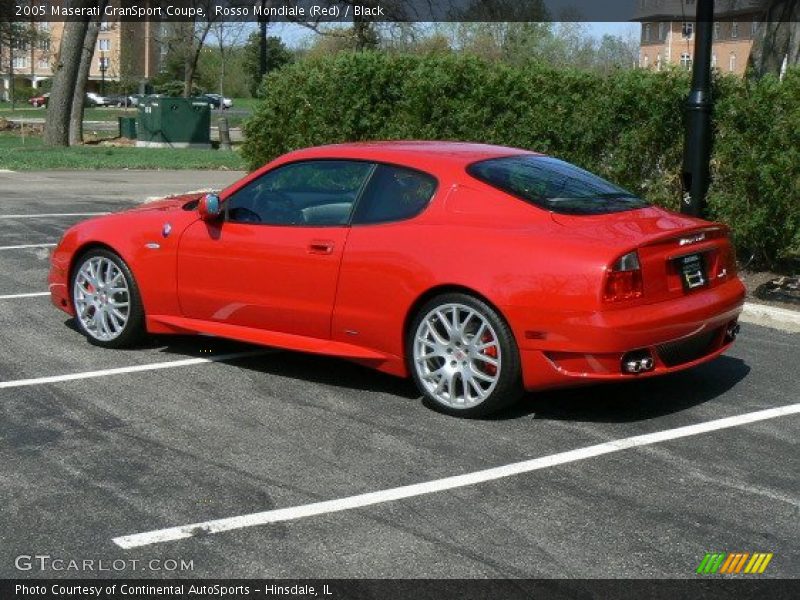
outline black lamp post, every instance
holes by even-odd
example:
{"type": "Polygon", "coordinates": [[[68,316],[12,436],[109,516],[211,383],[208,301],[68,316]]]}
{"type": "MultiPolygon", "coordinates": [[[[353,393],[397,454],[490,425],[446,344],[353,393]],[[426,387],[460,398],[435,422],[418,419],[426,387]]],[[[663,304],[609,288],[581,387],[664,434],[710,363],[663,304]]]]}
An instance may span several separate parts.
{"type": "Polygon", "coordinates": [[[695,45],[693,67],[692,87],[685,106],[686,112],[686,126],[682,178],[683,196],[681,204],[681,212],[695,216],[702,216],[705,208],[705,199],[709,185],[709,166],[712,146],[711,121],[713,106],[711,79],[711,62],[714,7],[714,0],[698,0],[695,24],[695,45]]]}
{"type": "Polygon", "coordinates": [[[100,64],[101,80],[101,84],[100,95],[105,97],[105,75],[107,68],[105,53],[101,51],[100,64]]]}

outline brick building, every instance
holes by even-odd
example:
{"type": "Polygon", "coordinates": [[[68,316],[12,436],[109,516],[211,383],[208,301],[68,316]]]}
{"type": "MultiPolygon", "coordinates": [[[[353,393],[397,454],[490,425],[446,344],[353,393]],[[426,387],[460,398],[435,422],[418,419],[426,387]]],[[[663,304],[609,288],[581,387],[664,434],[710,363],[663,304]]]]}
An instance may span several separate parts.
{"type": "MultiPolygon", "coordinates": [[[[149,79],[158,73],[161,57],[159,38],[160,29],[158,23],[138,22],[104,21],[101,25],[89,75],[88,91],[99,91],[102,81],[111,82],[124,81],[134,86],[140,79],[149,79]]],[[[16,85],[37,88],[41,82],[52,77],[65,24],[61,22],[43,22],[30,25],[32,43],[22,38],[9,46],[0,47],[0,97],[7,101],[12,75],[16,85]]]]}
{"type": "MultiPolygon", "coordinates": [[[[641,31],[639,67],[659,70],[669,65],[676,65],[689,69],[693,64],[695,27],[694,18],[696,7],[696,0],[640,0],[636,20],[641,21],[641,31]]],[[[730,0],[716,3],[712,50],[712,66],[724,73],[731,73],[742,76],[746,69],[752,46],[764,13],[764,0],[730,0]]]]}

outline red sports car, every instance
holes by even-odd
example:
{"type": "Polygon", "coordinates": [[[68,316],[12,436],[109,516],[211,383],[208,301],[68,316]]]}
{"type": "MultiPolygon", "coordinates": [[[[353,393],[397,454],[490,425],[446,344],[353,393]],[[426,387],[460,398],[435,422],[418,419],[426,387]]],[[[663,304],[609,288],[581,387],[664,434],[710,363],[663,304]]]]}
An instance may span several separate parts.
{"type": "Polygon", "coordinates": [[[710,361],[727,349],[736,336],[744,296],[727,227],[652,207],[632,193],[566,162],[524,150],[477,144],[433,142],[385,142],[336,145],[299,150],[281,157],[217,194],[172,198],[78,224],[67,231],[53,253],[49,281],[53,304],[72,315],[91,342],[107,347],[130,345],[144,333],[209,334],[267,346],[343,357],[395,375],[413,377],[429,406],[459,416],[482,416],[508,405],[530,390],[662,375],[710,361]]]}

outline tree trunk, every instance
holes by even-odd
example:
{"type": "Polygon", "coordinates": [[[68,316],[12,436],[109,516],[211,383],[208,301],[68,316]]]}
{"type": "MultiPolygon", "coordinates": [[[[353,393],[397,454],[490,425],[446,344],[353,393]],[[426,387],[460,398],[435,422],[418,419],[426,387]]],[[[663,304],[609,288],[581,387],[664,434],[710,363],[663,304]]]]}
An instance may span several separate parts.
{"type": "MultiPolygon", "coordinates": [[[[269,17],[263,16],[259,16],[259,73],[260,77],[259,80],[262,81],[268,70],[267,34],[268,30],[268,26],[270,21],[269,17]]],[[[266,9],[267,0],[262,0],[262,9],[266,9]]]]}
{"type": "Polygon", "coordinates": [[[800,0],[772,0],[769,4],[766,15],[760,24],[749,60],[749,72],[752,77],[759,78],[767,74],[779,75],[784,61],[790,66],[800,63],[800,0]]]}
{"type": "Polygon", "coordinates": [[[86,87],[91,67],[100,27],[100,19],[95,18],[88,25],[81,55],[80,64],[72,97],[69,130],[69,145],[80,145],[83,141],[83,130],[82,126],[84,114],[86,91],[86,87]]]}
{"type": "MultiPolygon", "coordinates": [[[[84,42],[89,22],[92,17],[86,16],[78,20],[67,22],[64,27],[64,31],[60,46],[58,62],[54,69],[53,83],[49,98],[43,140],[45,145],[52,146],[69,146],[69,130],[73,91],[76,84],[84,42]]],[[[79,1],[73,5],[84,6],[90,6],[93,2],[79,1]]]]}
{"type": "Polygon", "coordinates": [[[15,83],[14,79],[13,58],[13,42],[10,41],[9,44],[8,66],[9,80],[9,85],[8,90],[11,110],[14,111],[15,109],[15,83]]]}
{"type": "Polygon", "coordinates": [[[184,91],[183,96],[187,98],[191,97],[193,82],[200,54],[213,23],[211,21],[207,21],[196,27],[196,23],[191,23],[192,30],[191,43],[185,58],[185,72],[184,91]]]}

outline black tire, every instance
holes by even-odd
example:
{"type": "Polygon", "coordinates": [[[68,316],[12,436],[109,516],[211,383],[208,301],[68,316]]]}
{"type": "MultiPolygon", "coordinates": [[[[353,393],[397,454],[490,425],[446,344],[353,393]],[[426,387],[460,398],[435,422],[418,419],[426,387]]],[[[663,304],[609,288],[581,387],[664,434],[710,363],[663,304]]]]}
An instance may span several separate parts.
{"type": "MultiPolygon", "coordinates": [[[[447,293],[435,297],[426,302],[417,310],[406,333],[406,359],[408,368],[416,385],[422,394],[425,405],[434,410],[462,418],[481,418],[511,406],[520,399],[524,392],[519,351],[513,333],[504,318],[491,306],[477,297],[463,293],[447,293]],[[474,311],[488,323],[494,331],[502,360],[495,375],[496,379],[493,390],[480,402],[468,407],[455,407],[437,398],[426,386],[415,362],[414,353],[416,336],[421,324],[435,309],[451,305],[460,305],[474,311]]],[[[462,379],[462,390],[466,385],[462,379]]]]}
{"type": "Polygon", "coordinates": [[[91,259],[100,257],[112,261],[121,272],[128,289],[128,296],[129,308],[127,320],[119,333],[111,339],[100,339],[91,332],[77,315],[75,319],[76,326],[86,336],[90,343],[104,348],[121,348],[133,346],[144,338],[146,332],[143,306],[137,283],[131,271],[123,259],[114,252],[101,248],[95,248],[84,253],[76,260],[71,274],[69,291],[74,306],[77,312],[76,299],[76,280],[82,266],[91,259]]]}

